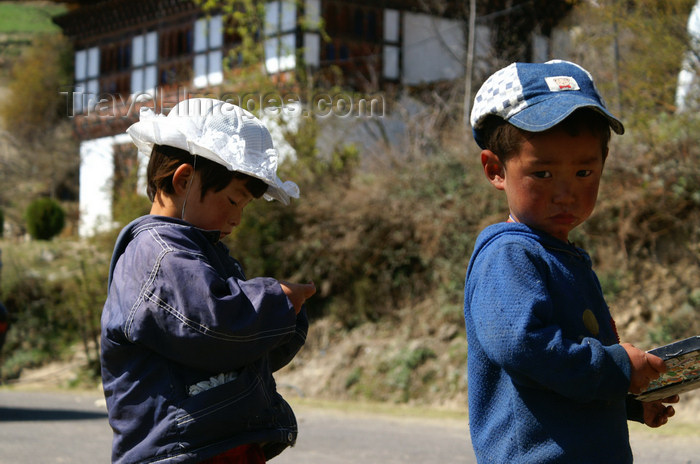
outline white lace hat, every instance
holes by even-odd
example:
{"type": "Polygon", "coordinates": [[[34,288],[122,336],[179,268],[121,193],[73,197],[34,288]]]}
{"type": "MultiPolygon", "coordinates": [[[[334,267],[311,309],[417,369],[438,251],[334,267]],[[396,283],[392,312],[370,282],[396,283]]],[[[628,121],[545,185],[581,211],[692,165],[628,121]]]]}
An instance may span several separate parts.
{"type": "Polygon", "coordinates": [[[282,182],[276,173],[278,165],[278,153],[274,147],[270,133],[260,120],[249,112],[233,104],[210,98],[193,98],[179,102],[167,115],[155,114],[150,108],[141,110],[139,121],[128,128],[127,132],[141,153],[149,157],[154,145],[166,145],[185,150],[194,155],[201,156],[222,165],[231,171],[241,172],[264,181],[269,186],[264,196],[268,200],[276,199],[288,206],[291,198],[299,198],[299,187],[291,181],[282,182]]]}

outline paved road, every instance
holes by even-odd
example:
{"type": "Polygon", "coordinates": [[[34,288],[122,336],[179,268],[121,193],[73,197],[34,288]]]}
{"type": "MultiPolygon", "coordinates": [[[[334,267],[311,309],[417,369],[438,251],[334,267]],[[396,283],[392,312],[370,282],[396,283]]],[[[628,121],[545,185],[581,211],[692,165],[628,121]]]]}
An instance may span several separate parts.
{"type": "Polygon", "coordinates": [[[369,414],[365,413],[359,414],[304,408],[296,408],[300,431],[298,440],[295,447],[287,451],[271,462],[279,464],[476,464],[468,437],[467,421],[451,419],[421,419],[369,414]]]}
{"type": "MultiPolygon", "coordinates": [[[[465,420],[446,419],[442,420],[411,418],[295,407],[301,430],[297,445],[270,462],[280,464],[474,464],[475,460],[469,443],[465,420]]],[[[0,390],[0,464],[93,464],[108,463],[111,437],[102,400],[100,394],[0,390]]],[[[700,464],[700,438],[696,432],[680,436],[669,436],[655,432],[633,428],[632,441],[636,464],[700,464]]]]}
{"type": "Polygon", "coordinates": [[[94,464],[110,462],[111,431],[108,425],[105,407],[95,402],[101,399],[98,394],[80,394],[25,392],[0,390],[0,464],[94,464]]]}
{"type": "MultiPolygon", "coordinates": [[[[280,464],[371,464],[440,463],[471,464],[476,462],[466,438],[466,421],[449,420],[440,422],[430,421],[426,423],[416,420],[364,414],[360,415],[300,407],[295,409],[301,430],[297,445],[270,462],[280,464]]],[[[109,462],[111,441],[111,435],[102,398],[99,394],[0,390],[0,464],[96,464],[109,462]]]]}

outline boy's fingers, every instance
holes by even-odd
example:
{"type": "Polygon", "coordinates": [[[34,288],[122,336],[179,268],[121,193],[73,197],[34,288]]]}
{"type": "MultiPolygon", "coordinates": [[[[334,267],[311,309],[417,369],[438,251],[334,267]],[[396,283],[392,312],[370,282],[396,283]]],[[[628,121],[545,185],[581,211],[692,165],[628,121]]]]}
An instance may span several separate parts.
{"type": "Polygon", "coordinates": [[[663,373],[667,371],[667,367],[664,362],[660,357],[647,353],[646,354],[646,358],[647,362],[655,371],[659,373],[663,373]]]}
{"type": "Polygon", "coordinates": [[[316,288],[313,282],[308,284],[304,284],[303,288],[304,290],[304,294],[305,298],[309,298],[310,297],[316,293],[316,288]]]}

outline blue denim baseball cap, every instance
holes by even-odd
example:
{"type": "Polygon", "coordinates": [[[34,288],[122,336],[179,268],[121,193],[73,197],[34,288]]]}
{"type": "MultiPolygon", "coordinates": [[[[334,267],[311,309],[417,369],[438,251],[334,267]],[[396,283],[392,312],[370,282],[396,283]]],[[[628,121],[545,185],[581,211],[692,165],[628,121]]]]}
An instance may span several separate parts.
{"type": "Polygon", "coordinates": [[[498,116],[518,128],[530,132],[540,132],[551,128],[560,123],[576,110],[582,108],[591,108],[597,111],[607,119],[612,129],[618,134],[624,134],[624,125],[607,110],[605,103],[597,89],[590,73],[576,63],[560,60],[554,60],[544,63],[513,63],[495,73],[486,80],[476,95],[470,117],[474,138],[481,148],[485,148],[481,126],[488,115],[498,116]]]}

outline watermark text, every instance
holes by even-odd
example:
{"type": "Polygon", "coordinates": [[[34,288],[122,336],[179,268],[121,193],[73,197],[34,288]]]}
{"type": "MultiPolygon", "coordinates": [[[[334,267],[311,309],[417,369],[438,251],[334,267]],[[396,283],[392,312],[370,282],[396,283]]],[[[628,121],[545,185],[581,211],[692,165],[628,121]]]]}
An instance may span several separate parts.
{"type": "Polygon", "coordinates": [[[66,98],[67,116],[71,118],[77,116],[90,116],[108,119],[136,117],[143,107],[158,113],[166,114],[181,101],[191,98],[212,98],[236,105],[258,116],[284,117],[349,118],[384,118],[386,111],[385,98],[381,95],[363,95],[355,93],[337,92],[318,92],[306,98],[294,92],[242,93],[223,93],[218,95],[197,93],[191,93],[187,88],[181,87],[174,91],[163,91],[143,92],[125,96],[118,93],[92,93],[75,90],[59,92],[66,98]]]}

